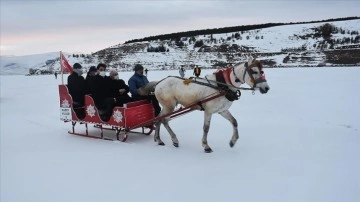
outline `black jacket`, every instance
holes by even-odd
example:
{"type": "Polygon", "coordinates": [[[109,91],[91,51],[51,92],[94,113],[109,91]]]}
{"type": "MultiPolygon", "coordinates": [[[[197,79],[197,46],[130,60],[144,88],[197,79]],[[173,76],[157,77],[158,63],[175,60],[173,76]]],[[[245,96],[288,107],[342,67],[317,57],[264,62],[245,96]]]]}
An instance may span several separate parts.
{"type": "Polygon", "coordinates": [[[129,91],[129,86],[125,84],[124,80],[120,79],[118,80],[111,80],[111,86],[110,84],[111,90],[111,92],[113,97],[116,97],[122,94],[119,93],[119,89],[124,89],[126,90],[126,94],[129,93],[130,89],[129,91]]]}
{"type": "Polygon", "coordinates": [[[131,100],[130,96],[128,94],[130,90],[129,91],[129,86],[125,84],[124,80],[120,79],[118,80],[111,80],[110,84],[111,90],[111,96],[114,98],[116,98],[116,103],[117,105],[121,105],[125,103],[130,102],[131,100]],[[127,92],[123,92],[125,93],[120,94],[119,89],[125,89],[126,91],[127,92]]]}
{"type": "Polygon", "coordinates": [[[72,74],[68,76],[68,89],[71,96],[72,96],[73,102],[77,102],[79,104],[83,106],[84,104],[84,98],[86,91],[86,84],[85,80],[80,74],[80,77],[77,73],[73,72],[72,74]]]}
{"type": "Polygon", "coordinates": [[[87,75],[85,79],[86,85],[86,94],[92,94],[91,89],[95,85],[94,82],[94,77],[96,76],[87,75]]]}
{"type": "Polygon", "coordinates": [[[110,92],[111,86],[111,78],[107,76],[103,77],[99,75],[94,75],[96,76],[90,77],[87,81],[88,86],[92,97],[94,100],[96,106],[100,109],[102,109],[106,107],[104,102],[106,98],[111,97],[111,90],[110,92]]]}

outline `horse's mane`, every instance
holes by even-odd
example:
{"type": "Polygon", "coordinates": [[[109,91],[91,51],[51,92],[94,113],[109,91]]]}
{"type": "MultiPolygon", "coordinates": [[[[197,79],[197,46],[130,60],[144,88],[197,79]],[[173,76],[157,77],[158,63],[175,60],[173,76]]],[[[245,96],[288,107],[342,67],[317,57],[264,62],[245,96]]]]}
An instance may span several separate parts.
{"type": "MultiPolygon", "coordinates": [[[[252,63],[247,65],[251,65],[255,67],[256,66],[257,68],[258,66],[261,71],[263,67],[263,66],[259,60],[254,59],[252,63]]],[[[243,62],[239,62],[235,64],[234,63],[234,67],[245,63],[243,62]]]]}
{"type": "Polygon", "coordinates": [[[252,65],[254,64],[254,66],[259,67],[260,70],[264,69],[263,68],[263,66],[259,60],[255,60],[252,65]]]}

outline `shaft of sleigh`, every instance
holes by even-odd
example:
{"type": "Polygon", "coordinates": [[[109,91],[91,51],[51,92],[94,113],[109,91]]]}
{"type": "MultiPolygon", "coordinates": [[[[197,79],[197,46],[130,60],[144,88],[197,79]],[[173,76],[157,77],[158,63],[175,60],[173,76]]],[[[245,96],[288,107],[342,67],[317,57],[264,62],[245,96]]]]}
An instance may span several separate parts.
{"type": "Polygon", "coordinates": [[[220,92],[212,96],[210,96],[197,102],[196,102],[185,107],[174,111],[154,118],[139,124],[125,130],[129,131],[136,128],[141,127],[148,126],[153,124],[167,117],[171,118],[172,119],[181,115],[183,115],[196,109],[195,106],[201,106],[201,104],[205,103],[211,100],[215,99],[224,95],[226,93],[222,92],[220,92]]]}

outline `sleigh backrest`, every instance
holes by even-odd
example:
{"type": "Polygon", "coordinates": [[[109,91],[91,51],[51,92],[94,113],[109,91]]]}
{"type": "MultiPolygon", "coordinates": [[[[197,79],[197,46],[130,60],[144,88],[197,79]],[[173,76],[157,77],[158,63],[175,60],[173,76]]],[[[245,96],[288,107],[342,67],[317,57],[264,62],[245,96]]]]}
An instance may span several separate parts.
{"type": "Polygon", "coordinates": [[[79,119],[76,114],[73,108],[73,101],[72,97],[69,93],[68,89],[66,85],[59,85],[60,111],[60,120],[65,121],[78,121],[79,119]]]}
{"type": "Polygon", "coordinates": [[[86,115],[85,116],[84,121],[91,123],[102,123],[105,121],[102,121],[100,117],[100,113],[96,106],[93,98],[89,95],[85,95],[85,111],[86,115]]]}

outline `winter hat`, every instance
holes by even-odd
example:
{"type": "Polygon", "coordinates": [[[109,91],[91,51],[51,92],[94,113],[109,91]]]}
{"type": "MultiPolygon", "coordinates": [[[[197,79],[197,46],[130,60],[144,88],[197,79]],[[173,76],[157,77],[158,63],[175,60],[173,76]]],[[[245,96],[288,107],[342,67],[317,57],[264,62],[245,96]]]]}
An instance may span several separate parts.
{"type": "Polygon", "coordinates": [[[143,70],[145,68],[140,64],[136,64],[134,68],[134,72],[135,71],[143,70]]]}
{"type": "Polygon", "coordinates": [[[92,66],[89,68],[89,72],[96,72],[97,70],[98,69],[94,66],[92,66]]]}
{"type": "Polygon", "coordinates": [[[82,67],[79,63],[75,63],[73,66],[74,69],[81,69],[82,67]]]}

